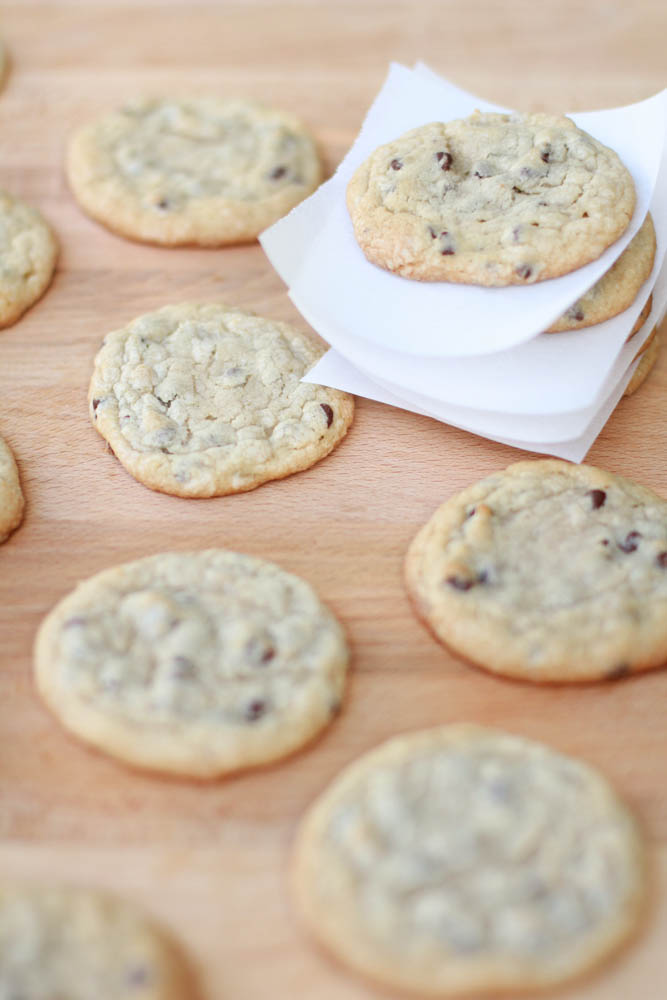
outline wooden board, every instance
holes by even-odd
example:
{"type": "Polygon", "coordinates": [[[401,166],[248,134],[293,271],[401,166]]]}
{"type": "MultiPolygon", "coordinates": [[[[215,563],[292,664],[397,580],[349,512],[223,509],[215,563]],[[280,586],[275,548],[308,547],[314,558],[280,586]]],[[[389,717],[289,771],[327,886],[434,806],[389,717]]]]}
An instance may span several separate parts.
{"type": "MultiPolygon", "coordinates": [[[[290,912],[286,873],[293,831],[307,804],[344,764],[391,734],[449,720],[476,719],[545,740],[604,769],[638,811],[651,844],[656,889],[654,909],[639,942],[607,971],[558,995],[569,1000],[652,1000],[662,993],[667,966],[667,800],[664,796],[666,671],[605,686],[542,689],[494,679],[450,657],[413,617],[402,586],[401,561],[410,537],[443,498],[522,454],[420,417],[361,400],[350,436],[330,458],[308,472],[240,496],[202,501],[179,500],[147,491],[126,475],[89,424],[85,401],[91,361],[104,334],[143,311],[183,299],[219,299],[302,324],[258,245],[220,251],[164,250],[124,242],[84,218],[68,195],[61,168],[63,146],[71,128],[136,93],[243,93],[277,103],[302,115],[316,130],[330,168],[347,149],[392,57],[409,64],[420,57],[459,84],[498,102],[527,109],[577,109],[633,102],[666,86],[667,8],[662,1],[597,3],[472,0],[299,2],[193,3],[5,3],[1,28],[14,64],[0,102],[0,184],[42,206],[63,245],[58,273],[49,294],[18,325],[0,334],[0,428],[17,452],[28,504],[25,524],[0,551],[0,875],[63,879],[113,888],[139,901],[174,929],[197,964],[206,1000],[289,998],[371,1000],[380,994],[333,965],[303,938],[290,912]],[[132,772],[68,739],[36,700],[31,681],[31,643],[40,618],[76,581],[119,561],[161,551],[223,545],[265,556],[310,580],[346,624],[354,652],[354,671],[346,708],[328,734],[309,750],[274,768],[208,786],[161,780],[132,772]]],[[[667,496],[666,353],[638,395],[621,403],[590,454],[590,461],[636,478],[667,496]]]]}

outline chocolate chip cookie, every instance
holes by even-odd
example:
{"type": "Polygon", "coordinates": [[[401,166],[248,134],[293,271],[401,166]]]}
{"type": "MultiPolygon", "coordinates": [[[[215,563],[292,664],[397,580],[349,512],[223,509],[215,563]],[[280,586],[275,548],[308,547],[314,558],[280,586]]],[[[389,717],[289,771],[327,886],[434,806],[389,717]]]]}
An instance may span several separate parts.
{"type": "Polygon", "coordinates": [[[20,484],[18,470],[12,452],[4,440],[0,436],[0,543],[6,540],[10,533],[21,523],[24,509],[24,499],[20,484]]]}
{"type": "Polygon", "coordinates": [[[55,238],[49,226],[37,210],[5,191],[0,191],[0,327],[6,327],[17,321],[29,307],[41,297],[51,282],[55,267],[58,249],[55,238]]]}
{"type": "Polygon", "coordinates": [[[0,996],[9,1000],[136,1000],[192,1000],[194,984],[179,953],[165,934],[128,903],[99,892],[77,888],[50,888],[30,886],[0,887],[0,996]]]}
{"type": "Polygon", "coordinates": [[[43,622],[35,644],[36,681],[41,696],[66,728],[86,742],[132,765],[172,774],[208,778],[277,760],[306,744],[330,722],[340,706],[349,659],[342,628],[306,582],[261,559],[223,550],[162,554],[109,569],[83,583],[59,603],[43,622]]]}
{"type": "Polygon", "coordinates": [[[117,458],[136,479],[153,489],[184,497],[206,497],[250,490],[263,483],[308,468],[331,451],[344,436],[353,418],[354,400],[343,392],[299,381],[324,352],[312,339],[285,323],[270,320],[218,304],[186,303],[143,315],[121,330],[109,334],[96,358],[89,394],[90,412],[96,429],[109,443],[117,458]]]}
{"type": "Polygon", "coordinates": [[[660,350],[661,342],[661,336],[656,326],[638,353],[640,360],[624,392],[625,397],[633,395],[644,382],[656,364],[660,350]]]}
{"type": "Polygon", "coordinates": [[[584,328],[610,319],[629,308],[635,300],[640,289],[652,271],[656,248],[655,230],[650,213],[639,231],[608,272],[583,296],[560,317],[546,332],[553,333],[584,328]]]}
{"type": "Polygon", "coordinates": [[[212,246],[250,241],[313,191],[321,180],[321,165],[313,139],[296,118],[249,101],[200,98],[185,100],[165,99],[137,100],[79,130],[70,143],[67,160],[67,174],[73,194],[86,213],[115,232],[134,240],[173,246],[190,244],[212,246]]]}
{"type": "Polygon", "coordinates": [[[406,562],[406,582],[417,611],[441,641],[457,653],[492,672],[531,681],[575,682],[617,678],[667,663],[667,502],[645,487],[601,469],[554,460],[522,461],[477,483],[444,503],[411,543],[406,562]]]}
{"type": "Polygon", "coordinates": [[[596,259],[626,230],[635,208],[634,181],[615,153],[575,126],[571,120],[559,115],[476,113],[465,120],[424,125],[377,149],[357,170],[348,185],[347,202],[357,241],[371,263],[408,278],[430,281],[449,281],[494,286],[530,283],[563,275],[596,259]]]}
{"type": "Polygon", "coordinates": [[[294,863],[295,898],[302,918],[315,937],[345,964],[386,987],[432,998],[518,992],[557,985],[597,965],[629,937],[639,921],[645,889],[643,851],[634,820],[603,778],[586,764],[521,737],[472,725],[453,725],[396,737],[349,766],[318,799],[305,818],[298,835],[294,863]]]}

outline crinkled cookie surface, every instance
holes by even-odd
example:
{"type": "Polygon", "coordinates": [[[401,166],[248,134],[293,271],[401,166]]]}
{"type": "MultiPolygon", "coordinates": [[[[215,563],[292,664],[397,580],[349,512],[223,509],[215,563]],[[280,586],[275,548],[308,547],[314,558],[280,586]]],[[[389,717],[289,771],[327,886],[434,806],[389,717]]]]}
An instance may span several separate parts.
{"type": "Polygon", "coordinates": [[[324,352],[312,339],[285,323],[273,321],[221,305],[185,303],[139,317],[123,329],[109,334],[96,358],[89,393],[92,420],[123,465],[138,480],[151,488],[186,497],[221,495],[249,490],[263,483],[308,468],[331,451],[344,436],[353,418],[354,400],[343,392],[299,381],[324,352]]]}

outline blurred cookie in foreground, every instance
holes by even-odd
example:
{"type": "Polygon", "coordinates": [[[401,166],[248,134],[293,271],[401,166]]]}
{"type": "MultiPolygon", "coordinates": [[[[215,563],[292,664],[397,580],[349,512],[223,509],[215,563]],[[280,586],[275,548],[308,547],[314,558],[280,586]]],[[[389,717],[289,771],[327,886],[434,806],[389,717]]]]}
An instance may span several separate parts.
{"type": "Polygon", "coordinates": [[[505,114],[476,112],[466,119],[426,124],[375,150],[354,174],[347,188],[347,204],[357,241],[370,262],[406,278],[429,281],[448,281],[494,286],[530,283],[564,275],[594,260],[625,232],[634,211],[636,199],[633,179],[615,152],[578,128],[568,117],[551,114],[505,114]]]}
{"type": "Polygon", "coordinates": [[[447,499],[413,540],[405,562],[406,583],[417,612],[441,641],[456,653],[494,673],[537,682],[576,682],[618,678],[667,663],[667,502],[647,488],[600,468],[551,459],[518,462],[447,499]]]}
{"type": "Polygon", "coordinates": [[[210,98],[136,100],[80,129],[70,141],[67,159],[67,176],[74,195],[86,213],[116,233],[132,239],[171,246],[184,245],[218,246],[250,241],[312,192],[321,180],[321,164],[313,138],[295,116],[240,99],[210,98]]]}
{"type": "Polygon", "coordinates": [[[193,980],[179,951],[166,934],[127,902],[100,892],[77,888],[47,888],[31,886],[0,886],[0,996],[9,1000],[94,1000],[191,1000],[198,995],[193,980]]]}
{"type": "Polygon", "coordinates": [[[20,484],[18,471],[14,457],[9,447],[0,436],[0,543],[4,541],[21,522],[24,510],[24,499],[20,484]]]}
{"type": "Polygon", "coordinates": [[[641,916],[646,888],[643,849],[634,819],[605,780],[586,764],[522,737],[474,725],[459,724],[402,735],[383,744],[347,767],[311,806],[299,830],[294,855],[294,890],[298,911],[309,932],[341,962],[384,987],[431,998],[509,994],[556,986],[597,966],[616,951],[636,929],[641,916]]]}
{"type": "Polygon", "coordinates": [[[90,413],[94,424],[128,472],[147,487],[182,497],[210,497],[242,492],[306,469],[330,453],[347,432],[354,415],[353,397],[337,390],[300,381],[325,351],[316,340],[289,325],[219,304],[184,303],[141,316],[122,329],[108,334],[96,358],[89,390],[90,413]]]}
{"type": "Polygon", "coordinates": [[[84,582],[57,604],[41,625],[35,647],[36,681],[43,699],[66,728],[87,743],[134,766],[187,777],[210,778],[279,760],[306,744],[332,721],[341,706],[349,656],[342,628],[306,582],[271,563],[244,554],[214,549],[196,552],[160,554],[109,569],[84,582]]]}
{"type": "Polygon", "coordinates": [[[0,328],[13,324],[44,294],[52,279],[58,252],[56,240],[49,226],[37,210],[5,191],[0,191],[0,257],[2,264],[0,271],[0,328]]]}

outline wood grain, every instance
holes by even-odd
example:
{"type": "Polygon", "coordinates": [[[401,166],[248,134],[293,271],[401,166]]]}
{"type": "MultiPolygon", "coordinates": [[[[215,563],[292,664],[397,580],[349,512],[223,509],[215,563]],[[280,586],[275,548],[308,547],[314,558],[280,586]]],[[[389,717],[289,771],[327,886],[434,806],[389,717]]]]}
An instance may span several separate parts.
{"type": "MultiPolygon", "coordinates": [[[[541,689],[495,679],[458,661],[439,647],[411,613],[401,580],[401,561],[410,537],[442,499],[523,455],[424,418],[361,400],[351,434],[333,455],[312,470],[237,497],[191,502],[149,492],[126,475],[88,423],[85,400],[92,359],[104,334],[145,310],[183,299],[218,299],[302,324],[258,245],[221,251],[165,250],[124,242],[82,216],[68,194],[61,169],[63,147],[71,128],[136,93],[241,93],[272,102],[299,114],[314,127],[329,167],[334,167],[353,138],[392,58],[409,64],[420,57],[458,84],[497,102],[528,109],[581,109],[633,102],[666,86],[667,5],[652,2],[494,0],[396,0],[211,3],[22,2],[4,4],[2,29],[13,63],[0,102],[0,184],[40,206],[57,231],[63,249],[52,289],[15,327],[0,333],[0,429],[17,453],[28,503],[25,525],[0,549],[0,875],[104,885],[135,898],[174,929],[197,964],[205,1000],[289,998],[369,1000],[380,995],[330,963],[302,936],[291,915],[286,881],[290,842],[303,809],[345,763],[391,734],[435,723],[468,719],[503,726],[589,760],[611,777],[638,812],[652,847],[656,901],[638,942],[605,972],[560,994],[565,1000],[652,1000],[660,995],[667,967],[667,801],[664,794],[666,671],[605,686],[541,689]],[[271,558],[311,581],[344,622],[354,649],[354,674],[344,712],[313,748],[276,767],[209,786],[161,780],[129,771],[71,741],[35,699],[31,678],[31,643],[41,616],[78,580],[119,561],[170,549],[223,545],[271,558]]],[[[667,359],[664,355],[640,392],[620,404],[589,456],[591,461],[637,479],[667,496],[666,426],[667,359]]]]}

